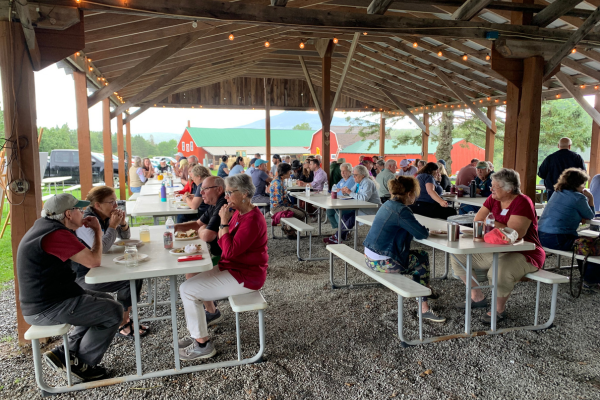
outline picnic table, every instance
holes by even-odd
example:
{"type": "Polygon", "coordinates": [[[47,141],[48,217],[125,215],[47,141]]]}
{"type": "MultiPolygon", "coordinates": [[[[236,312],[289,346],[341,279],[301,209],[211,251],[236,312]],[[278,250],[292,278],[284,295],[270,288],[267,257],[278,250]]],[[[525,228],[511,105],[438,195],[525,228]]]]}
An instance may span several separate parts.
{"type": "MultiPolygon", "coordinates": [[[[166,182],[166,178],[162,180],[159,180],[155,177],[147,180],[144,185],[160,185],[164,182],[166,182]]],[[[179,177],[173,176],[173,181],[174,183],[181,184],[181,178],[179,177]]]]}
{"type": "Polygon", "coordinates": [[[158,222],[157,217],[172,216],[180,214],[193,214],[197,213],[197,209],[191,209],[182,203],[177,203],[176,207],[170,206],[168,202],[162,202],[159,195],[154,195],[152,196],[141,196],[134,202],[131,214],[132,217],[147,216],[153,217],[155,226],[158,222]]]}
{"type": "MultiPolygon", "coordinates": [[[[86,283],[92,284],[130,280],[132,307],[137,374],[119,378],[120,381],[128,381],[172,375],[173,368],[152,372],[144,375],[143,370],[139,332],[139,309],[137,301],[135,281],[139,279],[169,277],[170,281],[170,315],[155,318],[151,320],[166,320],[171,319],[173,343],[173,349],[166,345],[167,350],[174,351],[175,372],[180,373],[192,372],[209,368],[205,365],[200,365],[181,368],[178,350],[177,307],[176,303],[178,298],[177,289],[177,275],[210,271],[213,267],[207,244],[200,239],[189,241],[174,241],[174,247],[182,247],[188,244],[200,244],[202,248],[201,253],[204,259],[195,261],[180,263],[177,258],[164,248],[162,235],[165,230],[164,226],[150,226],[151,241],[138,248],[138,252],[150,256],[146,261],[140,261],[138,267],[128,267],[123,264],[116,263],[113,259],[123,254],[125,248],[118,246],[112,246],[108,253],[102,255],[102,262],[100,267],[90,269],[85,278],[86,283]]],[[[139,239],[140,227],[131,227],[131,239],[139,239]]]]}
{"type": "MultiPolygon", "coordinates": [[[[461,204],[474,205],[472,206],[482,207],[484,203],[487,199],[487,197],[484,197],[478,196],[474,198],[465,196],[466,197],[458,197],[453,201],[455,201],[461,204]]],[[[539,203],[534,203],[535,209],[543,209],[546,205],[539,203]]]]}
{"type": "Polygon", "coordinates": [[[51,193],[51,185],[54,184],[55,189],[55,193],[58,193],[57,188],[57,183],[61,182],[62,183],[62,187],[64,190],[64,182],[68,180],[72,179],[72,176],[63,176],[59,177],[54,177],[44,178],[42,179],[42,183],[47,184],[49,184],[49,193],[51,193]]]}
{"type": "MultiPolygon", "coordinates": [[[[289,194],[300,200],[319,208],[336,210],[339,218],[338,233],[338,238],[341,238],[342,232],[342,210],[354,210],[356,216],[359,209],[368,208],[377,209],[379,205],[371,202],[356,200],[348,196],[341,196],[336,199],[332,199],[330,194],[326,193],[313,193],[309,196],[301,192],[295,192],[289,194]]],[[[354,243],[355,250],[357,246],[357,224],[355,224],[354,243]]],[[[320,211],[318,215],[319,235],[321,235],[321,224],[320,211]]]]}
{"type": "MultiPolygon", "coordinates": [[[[157,185],[151,184],[149,185],[144,185],[141,187],[140,196],[159,195],[160,195],[161,187],[163,185],[157,185]]],[[[172,187],[167,186],[166,189],[167,189],[167,193],[171,193],[177,190],[179,190],[183,189],[183,185],[174,183],[174,186],[172,187]]]]}

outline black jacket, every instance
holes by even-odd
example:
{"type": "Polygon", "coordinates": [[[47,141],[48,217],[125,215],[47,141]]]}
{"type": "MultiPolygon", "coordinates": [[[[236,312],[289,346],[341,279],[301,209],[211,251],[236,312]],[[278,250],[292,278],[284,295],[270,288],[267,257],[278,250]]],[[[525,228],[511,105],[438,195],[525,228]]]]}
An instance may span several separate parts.
{"type": "Polygon", "coordinates": [[[550,195],[554,191],[554,187],[563,171],[571,167],[579,168],[586,171],[586,167],[583,158],[577,153],[567,149],[561,149],[549,155],[541,164],[538,171],[538,176],[544,180],[544,184],[550,195]]]}

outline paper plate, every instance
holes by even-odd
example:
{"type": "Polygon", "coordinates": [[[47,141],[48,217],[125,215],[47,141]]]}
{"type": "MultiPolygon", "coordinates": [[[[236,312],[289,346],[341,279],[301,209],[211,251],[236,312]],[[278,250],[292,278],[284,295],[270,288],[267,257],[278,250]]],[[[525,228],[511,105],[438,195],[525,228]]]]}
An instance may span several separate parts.
{"type": "Polygon", "coordinates": [[[439,237],[447,237],[447,231],[430,231],[429,234],[430,236],[439,237]]]}
{"type": "MultiPolygon", "coordinates": [[[[128,263],[124,260],[124,255],[121,255],[114,258],[113,261],[120,264],[124,264],[128,263]]],[[[146,261],[149,257],[147,254],[138,253],[138,262],[146,261]]]]}
{"type": "Polygon", "coordinates": [[[174,251],[177,249],[173,249],[169,251],[170,254],[177,257],[185,256],[190,255],[195,255],[201,253],[201,249],[193,253],[188,253],[182,252],[184,253],[178,253],[174,251]]]}
{"type": "Polygon", "coordinates": [[[198,236],[182,238],[177,238],[179,237],[174,236],[174,240],[177,241],[187,241],[198,240],[199,238],[198,236]]]}
{"type": "Polygon", "coordinates": [[[175,207],[178,209],[190,209],[190,207],[186,205],[180,204],[175,207]]]}
{"type": "Polygon", "coordinates": [[[140,240],[130,239],[125,239],[121,240],[118,240],[113,243],[113,246],[123,247],[129,245],[136,245],[138,248],[143,246],[144,244],[145,243],[140,240]]]}

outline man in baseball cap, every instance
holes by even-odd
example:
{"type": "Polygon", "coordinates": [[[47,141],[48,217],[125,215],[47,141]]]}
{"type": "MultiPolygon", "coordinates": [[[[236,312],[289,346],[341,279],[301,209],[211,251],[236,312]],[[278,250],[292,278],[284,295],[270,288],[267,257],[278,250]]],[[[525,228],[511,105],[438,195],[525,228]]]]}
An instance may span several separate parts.
{"type": "Polygon", "coordinates": [[[176,162],[175,163],[171,162],[171,165],[173,168],[175,175],[178,176],[180,175],[180,161],[183,159],[187,159],[182,152],[177,152],[174,156],[176,160],[176,162]]]}
{"type": "Polygon", "coordinates": [[[44,326],[60,324],[70,324],[74,327],[69,336],[70,360],[66,360],[64,349],[60,346],[44,354],[44,360],[50,367],[59,372],[63,372],[68,361],[71,365],[71,373],[84,382],[105,378],[108,374],[105,368],[98,365],[117,332],[123,317],[123,307],[110,294],[84,290],[75,282],[76,276],[72,268],[72,260],[88,268],[100,267],[102,252],[102,231],[98,219],[91,216],[83,218],[82,209],[91,203],[82,201],[67,193],[62,193],[51,198],[44,204],[42,216],[24,236],[18,247],[17,256],[17,269],[19,288],[19,300],[25,321],[31,325],[44,326]],[[75,230],[82,226],[90,227],[94,232],[94,241],[91,250],[75,236],[75,230]]]}
{"type": "Polygon", "coordinates": [[[417,168],[415,166],[411,166],[411,161],[407,159],[404,159],[400,161],[400,171],[396,174],[399,176],[415,176],[417,172],[417,168]]]}

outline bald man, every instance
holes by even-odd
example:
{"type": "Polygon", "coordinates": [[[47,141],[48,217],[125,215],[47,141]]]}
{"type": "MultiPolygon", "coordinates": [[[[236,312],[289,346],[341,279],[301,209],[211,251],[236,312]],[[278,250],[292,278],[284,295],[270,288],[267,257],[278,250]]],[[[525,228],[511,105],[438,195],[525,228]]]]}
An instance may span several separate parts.
{"type": "Polygon", "coordinates": [[[564,137],[559,140],[558,147],[559,150],[549,155],[541,164],[538,171],[538,176],[544,180],[544,184],[547,190],[548,200],[549,200],[554,191],[554,186],[557,182],[559,177],[565,169],[572,168],[578,168],[586,171],[586,167],[583,158],[577,153],[570,150],[572,143],[571,139],[564,137]]]}

